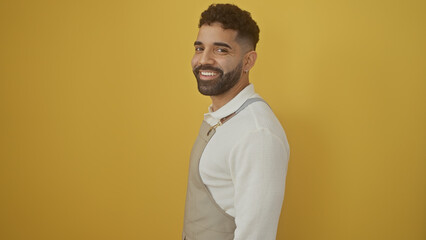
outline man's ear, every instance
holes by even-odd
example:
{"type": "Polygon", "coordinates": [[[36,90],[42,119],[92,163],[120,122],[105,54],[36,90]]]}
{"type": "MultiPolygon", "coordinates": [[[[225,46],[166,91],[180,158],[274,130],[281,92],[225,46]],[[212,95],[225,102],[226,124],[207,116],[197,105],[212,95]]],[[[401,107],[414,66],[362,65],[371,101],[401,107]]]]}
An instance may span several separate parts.
{"type": "Polygon", "coordinates": [[[257,52],[253,50],[245,54],[244,60],[243,71],[246,73],[253,67],[256,61],[257,57],[257,52]]]}

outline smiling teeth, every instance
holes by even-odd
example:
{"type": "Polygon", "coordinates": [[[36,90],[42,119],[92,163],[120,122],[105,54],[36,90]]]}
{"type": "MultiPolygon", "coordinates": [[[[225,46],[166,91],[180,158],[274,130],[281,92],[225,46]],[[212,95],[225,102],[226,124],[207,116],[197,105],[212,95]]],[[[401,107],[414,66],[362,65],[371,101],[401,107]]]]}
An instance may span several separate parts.
{"type": "Polygon", "coordinates": [[[201,75],[206,76],[215,76],[216,74],[217,73],[209,72],[201,72],[201,75]]]}

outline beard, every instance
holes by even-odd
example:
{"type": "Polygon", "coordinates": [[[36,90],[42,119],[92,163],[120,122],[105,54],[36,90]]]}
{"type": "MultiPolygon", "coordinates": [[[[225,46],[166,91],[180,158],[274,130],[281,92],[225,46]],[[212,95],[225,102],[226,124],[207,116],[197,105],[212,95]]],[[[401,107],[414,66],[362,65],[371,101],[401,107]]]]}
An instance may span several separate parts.
{"type": "Polygon", "coordinates": [[[210,65],[200,65],[193,69],[193,72],[196,78],[199,92],[204,95],[211,96],[215,96],[220,95],[226,92],[237,84],[241,76],[242,70],[242,60],[233,70],[225,74],[223,72],[220,68],[217,68],[210,65]],[[200,70],[211,70],[217,72],[218,74],[216,78],[211,80],[201,80],[199,74],[200,70]]]}

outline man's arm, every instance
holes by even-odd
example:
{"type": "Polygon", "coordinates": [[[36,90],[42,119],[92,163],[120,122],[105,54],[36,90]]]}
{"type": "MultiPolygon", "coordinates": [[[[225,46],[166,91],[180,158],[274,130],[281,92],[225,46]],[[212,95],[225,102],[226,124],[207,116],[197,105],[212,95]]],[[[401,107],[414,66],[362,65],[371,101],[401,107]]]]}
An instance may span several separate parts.
{"type": "Polygon", "coordinates": [[[280,138],[273,134],[267,129],[260,129],[249,134],[240,141],[232,150],[229,160],[230,167],[235,189],[235,197],[234,197],[236,229],[234,239],[237,240],[269,240],[276,239],[276,235],[284,194],[288,160],[288,151],[287,147],[280,138]]]}

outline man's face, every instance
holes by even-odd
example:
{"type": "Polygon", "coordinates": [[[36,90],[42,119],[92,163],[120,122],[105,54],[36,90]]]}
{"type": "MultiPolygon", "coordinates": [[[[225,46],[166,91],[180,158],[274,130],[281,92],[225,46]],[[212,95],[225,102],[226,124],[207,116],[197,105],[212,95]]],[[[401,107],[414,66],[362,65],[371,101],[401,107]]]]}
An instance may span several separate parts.
{"type": "Polygon", "coordinates": [[[200,27],[197,39],[194,44],[195,52],[191,63],[195,77],[196,77],[200,93],[211,96],[215,96],[223,94],[233,87],[240,80],[242,73],[242,64],[243,54],[240,45],[236,40],[237,35],[237,31],[230,29],[223,29],[220,23],[213,23],[211,26],[206,24],[200,27]]]}

